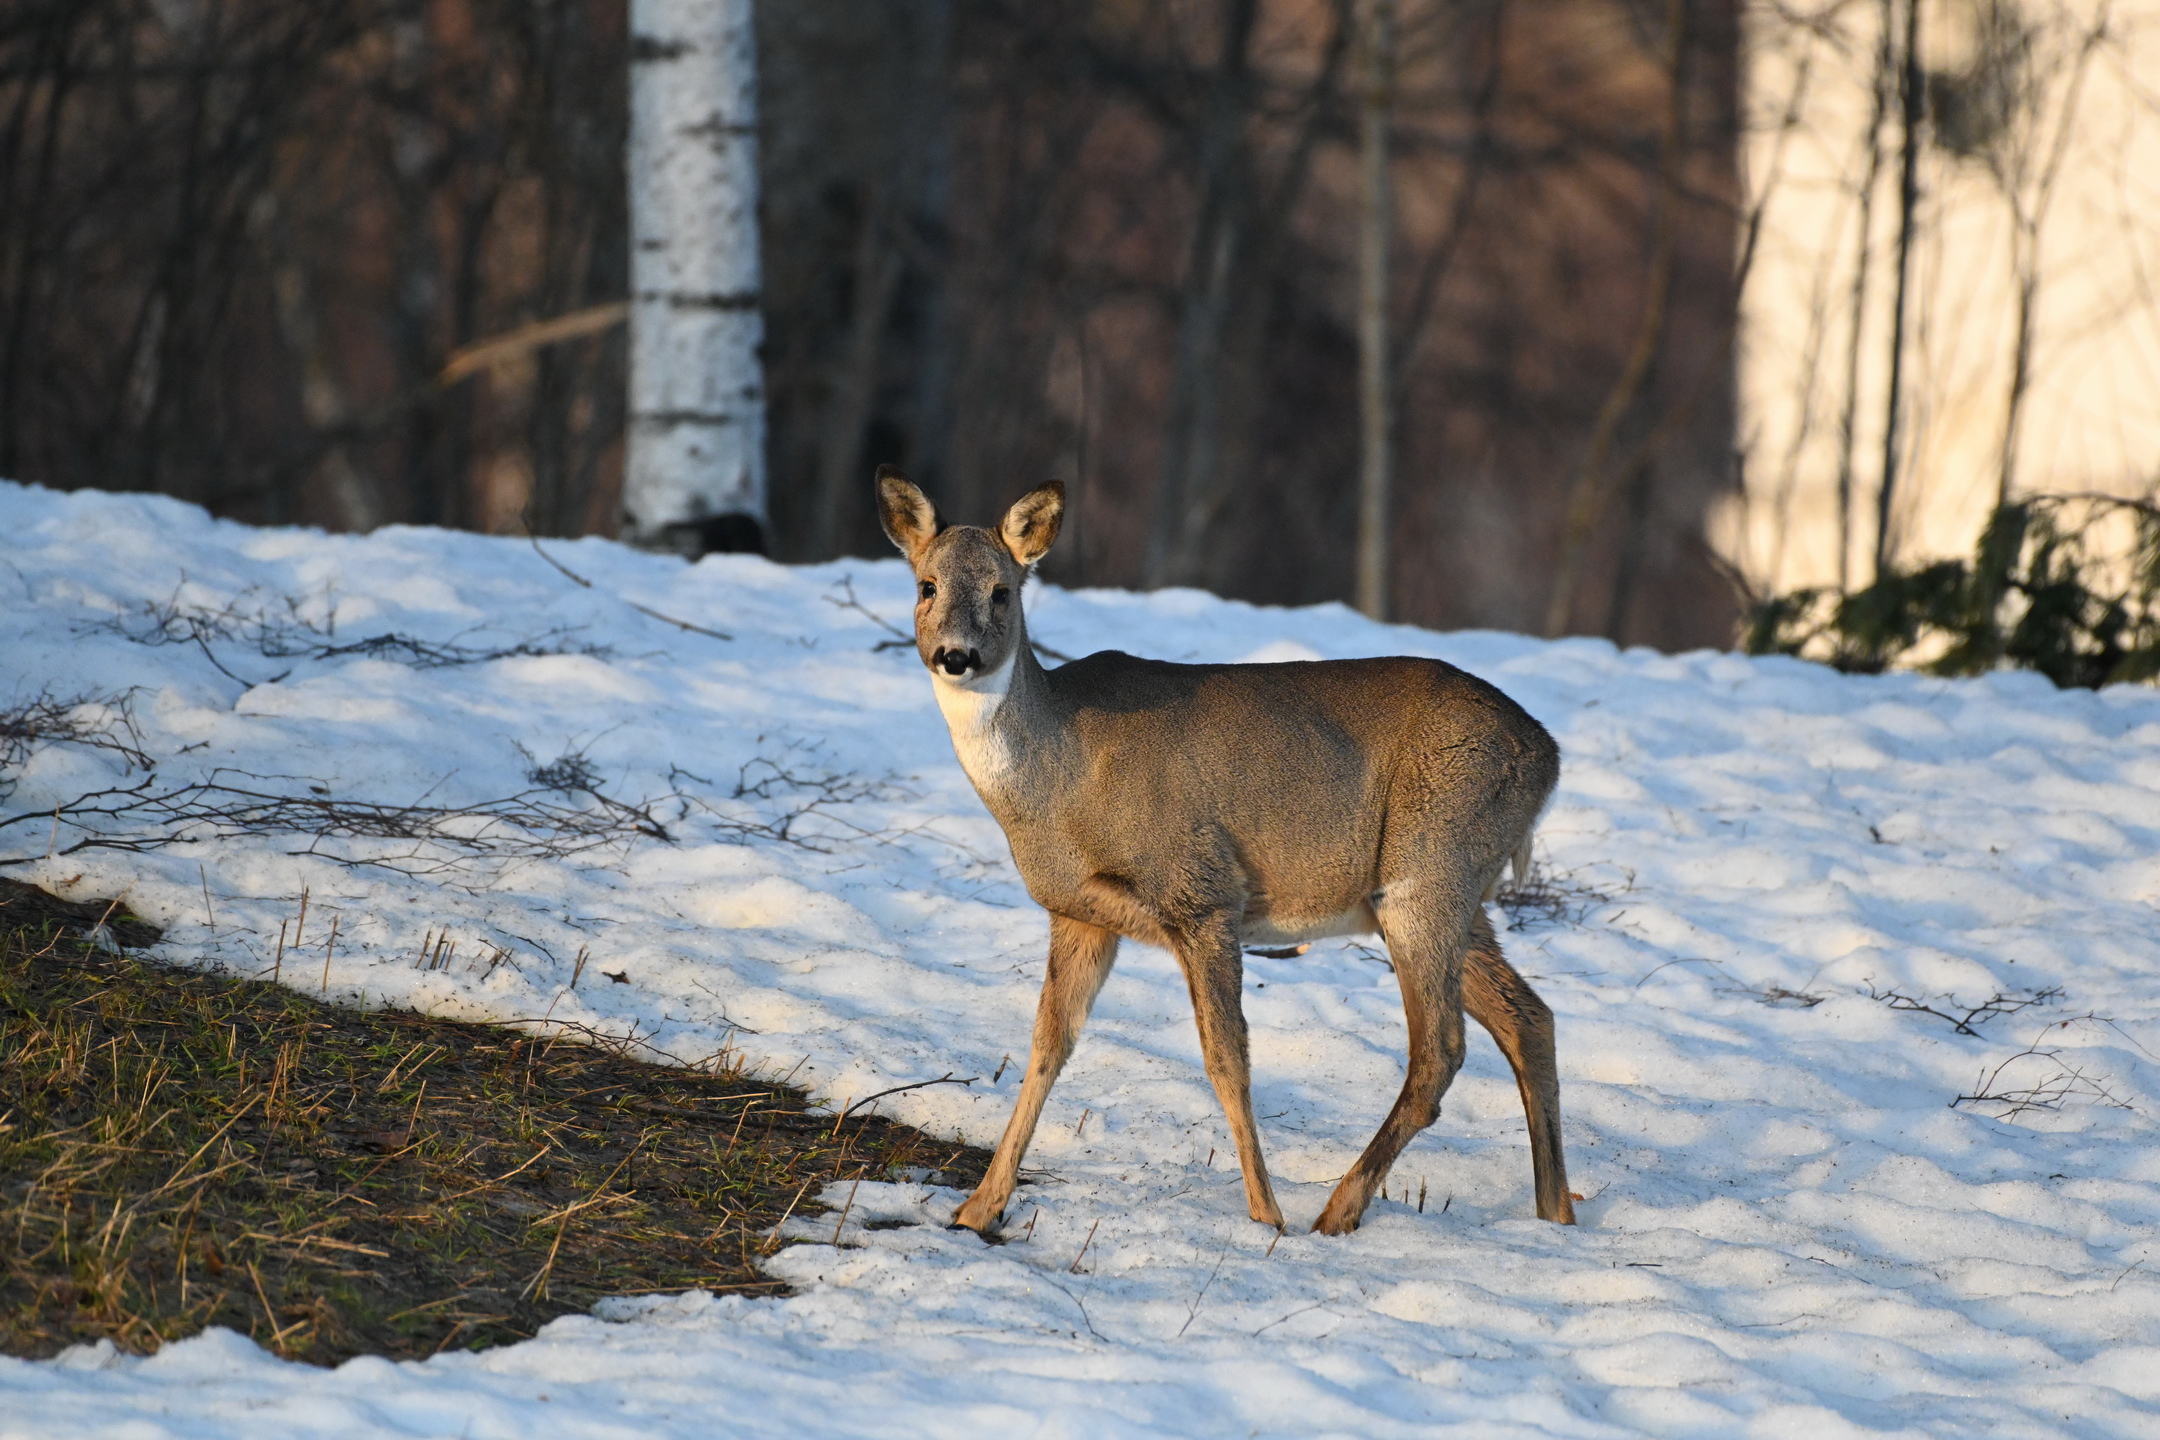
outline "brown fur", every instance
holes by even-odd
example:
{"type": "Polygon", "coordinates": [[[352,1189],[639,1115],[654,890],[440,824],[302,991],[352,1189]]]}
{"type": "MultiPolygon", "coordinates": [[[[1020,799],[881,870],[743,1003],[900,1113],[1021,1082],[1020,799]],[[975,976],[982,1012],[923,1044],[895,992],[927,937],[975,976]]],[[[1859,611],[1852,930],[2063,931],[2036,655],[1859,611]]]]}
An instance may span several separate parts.
{"type": "Polygon", "coordinates": [[[1492,685],[1440,661],[1406,658],[1257,665],[1177,665],[1105,651],[1046,672],[1032,656],[1019,595],[1029,567],[1056,539],[1063,487],[1046,485],[1017,502],[997,530],[945,526],[919,489],[890,469],[878,473],[881,517],[918,576],[917,642],[972,780],[1006,834],[1029,894],[1051,914],[1050,958],[1021,1095],[987,1176],[954,1222],[986,1233],[998,1223],[1045,1100],[1111,967],[1121,935],[1172,950],[1186,975],[1207,1070],[1230,1123],[1254,1220],[1281,1226],[1251,1110],[1241,945],[1379,931],[1401,983],[1409,1034],[1408,1076],[1387,1120],[1331,1196],[1314,1229],[1338,1235],[1353,1230],[1406,1143],[1438,1116],[1440,1099],[1463,1061],[1463,1010],[1492,1033],[1516,1073],[1531,1134],[1538,1215],[1572,1224],[1561,1141],[1552,1014],[1504,959],[1482,904],[1511,858],[1521,856],[1558,775],[1558,746],[1536,721],[1492,685]]]}

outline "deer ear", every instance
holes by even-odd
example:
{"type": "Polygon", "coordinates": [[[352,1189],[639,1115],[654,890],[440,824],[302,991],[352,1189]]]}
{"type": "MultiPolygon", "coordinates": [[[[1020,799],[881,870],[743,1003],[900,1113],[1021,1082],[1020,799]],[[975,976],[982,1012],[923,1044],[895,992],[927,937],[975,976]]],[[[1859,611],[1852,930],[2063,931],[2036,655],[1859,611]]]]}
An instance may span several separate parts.
{"type": "Polygon", "coordinates": [[[1051,548],[1060,530],[1065,502],[1065,487],[1062,481],[1051,481],[1033,490],[1014,503],[1001,522],[999,533],[1004,545],[1021,566],[1031,566],[1051,548]]]}
{"type": "Polygon", "coordinates": [[[875,482],[881,522],[887,537],[912,561],[944,527],[934,505],[920,489],[894,466],[882,464],[876,472],[875,482]]]}

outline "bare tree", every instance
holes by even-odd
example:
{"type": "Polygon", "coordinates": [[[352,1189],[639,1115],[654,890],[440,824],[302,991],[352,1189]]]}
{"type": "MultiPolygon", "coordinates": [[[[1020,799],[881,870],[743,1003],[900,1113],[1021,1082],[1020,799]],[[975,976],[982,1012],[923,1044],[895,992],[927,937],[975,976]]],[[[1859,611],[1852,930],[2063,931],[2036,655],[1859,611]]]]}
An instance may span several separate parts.
{"type": "Polygon", "coordinates": [[[330,0],[299,7],[262,0],[171,6],[135,0],[35,0],[0,11],[0,474],[52,485],[160,489],[247,520],[362,529],[397,521],[512,528],[522,514],[549,533],[613,527],[624,364],[616,311],[625,287],[623,37],[620,0],[427,0],[330,0]]]}
{"type": "Polygon", "coordinates": [[[1558,512],[1648,312],[1667,316],[1595,472],[1617,524],[1594,526],[1577,559],[1575,622],[1636,644],[1714,644],[1728,632],[1732,603],[1699,537],[1729,479],[1733,40],[1724,0],[1697,0],[1686,133],[1662,145],[1669,37],[1629,0],[1392,0],[1397,37],[1380,149],[1354,45],[1356,0],[785,0],[677,0],[636,11],[624,0],[25,1],[0,10],[0,473],[50,484],[162,488],[249,521],[614,533],[628,509],[639,537],[704,549],[732,505],[788,560],[880,550],[861,476],[886,459],[918,473],[953,513],[983,515],[1043,477],[1073,479],[1073,542],[1052,578],[1113,584],[1196,583],[1260,602],[1303,603],[1358,595],[1360,535],[1385,537],[1380,604],[1417,623],[1532,628],[1546,609],[1558,512]],[[656,272],[627,177],[632,79],[705,76],[689,109],[639,100],[641,141],[714,122],[652,179],[718,182],[732,200],[688,215],[706,240],[758,213],[762,252],[730,272],[710,249],[656,272]],[[653,454],[707,465],[656,510],[623,477],[653,454]],[[1645,242],[1670,214],[1670,294],[1649,307],[1645,242]],[[666,30],[678,20],[738,39],[725,55],[666,30]],[[757,22],[755,114],[749,102],[745,15],[757,22]],[[628,385],[631,302],[638,308],[638,385],[628,385]]]}
{"type": "MultiPolygon", "coordinates": [[[[1995,504],[2008,505],[2015,494],[2022,421],[2032,381],[2036,319],[2045,272],[2042,249],[2043,232],[2074,136],[2087,74],[2110,30],[2113,4],[2103,0],[2087,24],[2071,27],[2066,50],[2048,66],[2035,53],[2035,38],[2005,0],[1983,11],[1980,42],[1963,90],[1991,96],[1992,110],[1982,134],[1944,135],[1945,141],[1975,141],[1989,172],[2000,189],[2011,216],[2015,327],[1995,504]],[[2059,80],[2060,95],[2051,126],[2046,109],[2047,91],[2059,80]]],[[[1938,109],[1954,90],[1947,77],[1937,77],[1938,109]]]]}
{"type": "Polygon", "coordinates": [[[1870,83],[1871,105],[1865,135],[1867,159],[1858,199],[1857,234],[1852,286],[1837,481],[1837,580],[1841,590],[1849,585],[1853,530],[1852,523],[1862,345],[1869,290],[1873,208],[1883,156],[1881,133],[1887,113],[1893,57],[1892,0],[1882,0],[1879,42],[1870,83]]]}
{"type": "MultiPolygon", "coordinates": [[[[2126,500],[2148,491],[2160,314],[2147,278],[2154,226],[2137,186],[2160,154],[2160,109],[2132,56],[2138,41],[2115,0],[1970,0],[1826,4],[1753,9],[1758,70],[1817,77],[1792,130],[1799,185],[1749,198],[1766,219],[1771,261],[1750,284],[1746,444],[1766,438],[1784,452],[1773,513],[1757,510],[1738,527],[1753,537],[1737,551],[1801,552],[1794,575],[1743,565],[1760,598],[1833,584],[1841,594],[1880,582],[1889,587],[1858,609],[1886,624],[1897,587],[1972,546],[1974,535],[2008,535],[2031,499],[2084,493],[2126,500]],[[1819,299],[1834,289],[1845,293],[1835,315],[1819,299]]],[[[2092,510],[2093,543],[2134,564],[2135,541],[2119,507],[2092,510]]]]}
{"type": "Polygon", "coordinates": [[[1206,70],[1196,140],[1199,199],[1180,300],[1170,408],[1145,565],[1148,584],[1163,585],[1189,579],[1188,539],[1222,459],[1225,353],[1238,280],[1255,220],[1248,132],[1257,77],[1253,73],[1251,49],[1260,9],[1259,0],[1225,0],[1213,64],[1206,70]]]}
{"type": "Polygon", "coordinates": [[[1576,592],[1592,536],[1604,514],[1612,486],[1611,454],[1621,426],[1640,397],[1664,343],[1680,227],[1682,147],[1685,128],[1686,65],[1688,58],[1689,0],[1668,0],[1665,11],[1664,62],[1666,97],[1658,144],[1658,184],[1643,301],[1630,351],[1601,406],[1570,489],[1542,633],[1554,637],[1567,633],[1573,622],[1576,592]]]}
{"type": "Polygon", "coordinates": [[[1907,347],[1905,341],[1910,305],[1912,254],[1918,221],[1919,191],[1918,169],[1925,109],[1925,94],[1919,49],[1921,0],[1906,0],[1897,85],[1902,126],[1898,197],[1898,236],[1893,286],[1882,462],[1877,495],[1873,575],[1880,580],[1886,573],[1894,549],[1893,520],[1899,464],[1907,347]]]}
{"type": "Polygon", "coordinates": [[[1388,329],[1390,302],[1390,255],[1394,217],[1390,170],[1390,113],[1393,102],[1396,15],[1394,0],[1361,0],[1359,11],[1360,70],[1359,145],[1361,192],[1359,251],[1359,305],[1360,494],[1356,604],[1373,619],[1386,619],[1388,604],[1394,381],[1388,329]]]}
{"type": "MultiPolygon", "coordinates": [[[[1201,0],[1115,10],[1077,1],[958,0],[953,256],[945,307],[956,356],[950,475],[926,471],[942,505],[977,514],[1086,451],[1084,572],[1091,583],[1200,584],[1257,599],[1294,602],[1356,595],[1367,390],[1360,386],[1360,109],[1351,0],[1201,0]]],[[[1534,626],[1546,607],[1554,511],[1614,374],[1626,366],[1647,277],[1642,250],[1660,204],[1666,36],[1591,0],[1533,11],[1516,0],[1398,0],[1400,69],[1391,119],[1395,224],[1406,272],[1387,294],[1391,574],[1388,606],[1423,622],[1534,626]],[[1603,35],[1594,63],[1575,64],[1572,35],[1603,35]]],[[[1693,122],[1679,139],[1669,322],[1612,442],[1612,489],[1627,495],[1624,523],[1591,534],[1581,565],[1590,626],[1649,643],[1713,643],[1728,634],[1733,605],[1699,538],[1710,497],[1729,483],[1732,223],[1731,12],[1710,2],[1706,25],[1690,32],[1693,122]]]]}

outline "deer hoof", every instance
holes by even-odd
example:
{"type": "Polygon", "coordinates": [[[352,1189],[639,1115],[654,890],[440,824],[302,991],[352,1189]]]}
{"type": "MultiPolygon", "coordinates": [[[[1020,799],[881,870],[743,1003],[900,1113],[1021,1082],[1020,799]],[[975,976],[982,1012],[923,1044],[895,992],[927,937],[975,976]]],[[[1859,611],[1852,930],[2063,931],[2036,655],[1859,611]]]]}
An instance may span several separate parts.
{"type": "Polygon", "coordinates": [[[947,1228],[970,1230],[987,1239],[993,1232],[1002,1216],[1002,1206],[996,1211],[972,1197],[957,1210],[947,1228]]]}
{"type": "Polygon", "coordinates": [[[1362,1218],[1361,1211],[1331,1200],[1312,1227],[1314,1233],[1336,1236],[1348,1235],[1358,1229],[1362,1218]]]}

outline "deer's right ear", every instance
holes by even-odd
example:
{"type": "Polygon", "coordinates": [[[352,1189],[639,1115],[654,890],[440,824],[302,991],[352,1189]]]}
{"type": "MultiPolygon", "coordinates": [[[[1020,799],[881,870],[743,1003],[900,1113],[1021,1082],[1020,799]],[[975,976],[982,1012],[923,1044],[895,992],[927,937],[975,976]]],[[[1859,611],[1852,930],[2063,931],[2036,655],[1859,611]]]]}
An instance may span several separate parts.
{"type": "Polygon", "coordinates": [[[880,465],[875,480],[881,523],[888,538],[912,561],[944,526],[934,505],[925,494],[895,466],[880,465]]]}

